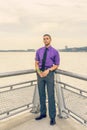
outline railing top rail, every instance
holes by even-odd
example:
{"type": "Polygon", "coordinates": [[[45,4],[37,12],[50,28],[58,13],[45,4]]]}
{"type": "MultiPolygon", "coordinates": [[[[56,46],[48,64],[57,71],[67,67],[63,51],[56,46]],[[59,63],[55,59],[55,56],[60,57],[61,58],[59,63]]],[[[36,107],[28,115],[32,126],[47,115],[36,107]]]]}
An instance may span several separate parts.
{"type": "MultiPolygon", "coordinates": [[[[28,69],[30,70],[22,70],[18,71],[8,72],[0,73],[0,78],[8,77],[13,76],[22,75],[27,74],[31,74],[37,72],[33,69],[28,69]]],[[[87,76],[85,75],[86,76],[75,73],[62,70],[58,69],[59,70],[54,71],[59,74],[64,75],[71,77],[76,78],[87,81],[87,76]]]]}
{"type": "Polygon", "coordinates": [[[13,76],[21,75],[28,74],[35,73],[35,70],[34,69],[30,69],[28,70],[22,70],[18,71],[8,72],[0,73],[0,78],[8,77],[13,76]]]}
{"type": "Polygon", "coordinates": [[[75,78],[87,81],[87,75],[83,76],[85,75],[82,75],[75,73],[62,70],[58,69],[59,70],[54,71],[59,74],[64,75],[75,78]]]}

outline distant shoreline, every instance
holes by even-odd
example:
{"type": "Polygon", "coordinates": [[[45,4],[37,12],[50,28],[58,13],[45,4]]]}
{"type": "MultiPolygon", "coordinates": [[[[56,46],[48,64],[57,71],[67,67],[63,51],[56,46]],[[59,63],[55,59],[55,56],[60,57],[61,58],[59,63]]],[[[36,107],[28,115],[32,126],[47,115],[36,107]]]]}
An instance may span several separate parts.
{"type": "MultiPolygon", "coordinates": [[[[66,45],[64,49],[57,49],[61,52],[87,52],[87,46],[83,47],[76,47],[70,48],[67,46],[66,45]]],[[[19,50],[21,49],[17,50],[13,49],[14,50],[0,50],[0,52],[35,52],[37,50],[33,49],[19,50]]]]}
{"type": "Polygon", "coordinates": [[[30,49],[26,50],[0,50],[0,52],[35,52],[35,50],[33,49],[30,49]]]}
{"type": "Polygon", "coordinates": [[[36,52],[34,51],[0,51],[0,53],[4,52],[8,53],[13,52],[36,52]]]}
{"type": "MultiPolygon", "coordinates": [[[[23,52],[27,53],[31,52],[32,53],[36,51],[0,51],[0,53],[19,53],[17,52],[23,53],[23,52]]],[[[87,51],[58,51],[60,52],[73,53],[73,52],[78,53],[80,52],[85,53],[83,52],[87,53],[87,51]]]]}
{"type": "Polygon", "coordinates": [[[68,48],[68,46],[67,46],[63,49],[59,49],[60,52],[87,52],[87,46],[85,47],[78,47],[68,48]]]}

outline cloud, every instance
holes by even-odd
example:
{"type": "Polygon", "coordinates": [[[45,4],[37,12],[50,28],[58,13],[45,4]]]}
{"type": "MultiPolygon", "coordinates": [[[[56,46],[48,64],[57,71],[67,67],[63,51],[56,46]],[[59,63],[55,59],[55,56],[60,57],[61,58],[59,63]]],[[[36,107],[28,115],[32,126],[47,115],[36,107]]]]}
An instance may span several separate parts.
{"type": "MultiPolygon", "coordinates": [[[[1,36],[4,36],[5,35],[9,37],[10,36],[21,39],[21,37],[26,36],[25,39],[29,39],[27,38],[38,40],[38,37],[42,35],[42,34],[46,32],[51,33],[57,40],[57,37],[63,38],[63,41],[69,38],[74,39],[78,39],[82,40],[83,38],[86,39],[87,29],[87,0],[49,0],[51,1],[45,0],[44,1],[38,0],[31,0],[33,1],[27,0],[2,0],[0,4],[0,32],[1,36]]],[[[20,41],[22,40],[17,40],[20,41]]]]}

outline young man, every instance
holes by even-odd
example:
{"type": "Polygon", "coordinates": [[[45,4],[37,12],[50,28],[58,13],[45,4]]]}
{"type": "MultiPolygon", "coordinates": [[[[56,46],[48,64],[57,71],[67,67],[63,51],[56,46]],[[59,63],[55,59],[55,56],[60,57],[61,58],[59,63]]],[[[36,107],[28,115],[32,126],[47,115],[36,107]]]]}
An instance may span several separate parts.
{"type": "Polygon", "coordinates": [[[60,63],[60,59],[59,52],[51,46],[51,36],[49,34],[45,34],[44,36],[43,34],[43,41],[45,46],[37,50],[36,55],[35,62],[35,66],[37,73],[38,88],[39,92],[40,102],[40,116],[34,119],[39,120],[40,120],[46,117],[47,116],[46,113],[46,97],[45,88],[47,85],[48,101],[49,114],[50,120],[50,125],[52,125],[56,124],[55,118],[56,116],[55,99],[54,88],[54,72],[58,67],[60,63]]]}

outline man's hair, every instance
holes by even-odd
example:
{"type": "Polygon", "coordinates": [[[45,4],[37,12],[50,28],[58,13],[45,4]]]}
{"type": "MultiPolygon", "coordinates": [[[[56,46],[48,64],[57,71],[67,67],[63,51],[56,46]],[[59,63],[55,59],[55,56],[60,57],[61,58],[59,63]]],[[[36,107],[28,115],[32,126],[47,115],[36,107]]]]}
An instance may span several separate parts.
{"type": "Polygon", "coordinates": [[[44,34],[43,37],[48,36],[51,40],[51,36],[48,34],[44,34]]]}

